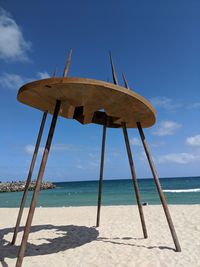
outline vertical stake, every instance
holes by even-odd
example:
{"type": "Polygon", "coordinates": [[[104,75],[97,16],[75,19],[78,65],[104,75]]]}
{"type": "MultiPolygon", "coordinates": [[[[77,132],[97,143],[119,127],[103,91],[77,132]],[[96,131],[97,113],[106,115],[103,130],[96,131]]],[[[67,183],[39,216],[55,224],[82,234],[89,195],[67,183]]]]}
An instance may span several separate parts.
{"type": "Polygon", "coordinates": [[[106,132],[106,124],[104,124],[103,127],[102,145],[101,154],[100,172],[99,185],[98,202],[97,216],[96,227],[99,227],[100,215],[101,204],[102,188],[103,173],[104,165],[104,158],[105,148],[106,132]]]}
{"type": "Polygon", "coordinates": [[[181,249],[176,232],[170,214],[165,197],[160,184],[158,175],[153,161],[147,141],[146,141],[144,133],[140,122],[137,122],[137,127],[139,131],[140,136],[142,141],[145,152],[150,166],[154,179],[159,195],[161,201],[165,214],[167,220],[171,233],[176,249],[177,252],[181,252],[181,249]]]}
{"type": "Polygon", "coordinates": [[[56,64],[54,71],[53,76],[54,79],[56,77],[57,75],[58,68],[56,64]]]}
{"type": "Polygon", "coordinates": [[[69,55],[67,59],[65,67],[63,73],[63,77],[67,77],[68,74],[71,61],[72,52],[72,48],[71,47],[69,54],[69,55]]]}
{"type": "Polygon", "coordinates": [[[31,163],[27,179],[24,190],[18,215],[14,232],[13,237],[11,244],[14,245],[16,240],[19,229],[19,227],[21,220],[27,197],[29,186],[31,182],[33,172],[37,156],[41,140],[47,115],[48,112],[44,112],[43,115],[39,131],[38,136],[35,147],[31,163]]]}
{"type": "Polygon", "coordinates": [[[109,51],[110,60],[112,72],[113,80],[114,84],[118,85],[118,82],[115,70],[114,64],[113,63],[111,51],[109,51]]]}
{"type": "Polygon", "coordinates": [[[122,72],[122,76],[124,83],[125,87],[128,89],[129,89],[128,83],[124,74],[122,72]]]}
{"type": "Polygon", "coordinates": [[[30,207],[26,223],[22,240],[18,255],[17,261],[16,263],[16,267],[21,267],[25,251],[28,238],[33,218],[34,213],[37,203],[38,196],[44,173],[48,157],[55,128],[58,116],[60,110],[61,102],[62,101],[58,100],[57,99],[52,120],[48,136],[43,154],[37,179],[35,188],[30,207]]]}
{"type": "Polygon", "coordinates": [[[132,179],[135,191],[138,208],[140,216],[143,232],[144,238],[146,238],[148,237],[145,222],[142,206],[140,198],[139,187],[137,181],[136,174],[133,161],[130,145],[127,131],[126,124],[124,123],[122,123],[123,132],[126,145],[127,152],[129,160],[130,168],[131,169],[132,179]]]}

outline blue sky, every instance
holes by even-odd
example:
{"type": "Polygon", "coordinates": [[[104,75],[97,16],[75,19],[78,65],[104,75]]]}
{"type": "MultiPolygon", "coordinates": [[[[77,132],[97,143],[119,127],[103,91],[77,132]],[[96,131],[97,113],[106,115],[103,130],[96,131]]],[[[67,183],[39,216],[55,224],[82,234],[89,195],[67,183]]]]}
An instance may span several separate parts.
{"type": "MultiPolygon", "coordinates": [[[[200,175],[200,31],[200,2],[196,0],[161,1],[157,0],[129,1],[93,1],[89,0],[59,1],[17,1],[5,0],[0,2],[0,106],[1,114],[0,149],[0,180],[6,180],[25,179],[27,174],[42,115],[39,111],[19,103],[16,99],[17,91],[22,84],[52,75],[55,65],[57,65],[61,77],[69,49],[73,48],[72,64],[68,76],[92,78],[102,80],[112,79],[108,53],[111,48],[118,77],[121,83],[121,71],[125,73],[130,87],[145,97],[153,104],[157,111],[157,120],[156,125],[144,131],[150,145],[153,157],[160,177],[195,176],[200,175]]],[[[49,180],[56,181],[89,180],[98,179],[102,131],[102,127],[97,125],[82,125],[75,121],[59,118],[53,141],[52,147],[44,177],[49,180]]],[[[130,171],[121,129],[108,129],[107,133],[105,165],[105,179],[115,179],[130,178],[130,171]]],[[[129,134],[138,177],[152,177],[136,129],[130,129],[129,134]]],[[[44,147],[51,116],[49,115],[42,142],[44,147]]],[[[34,177],[36,177],[42,152],[41,148],[35,170],[34,177]]]]}

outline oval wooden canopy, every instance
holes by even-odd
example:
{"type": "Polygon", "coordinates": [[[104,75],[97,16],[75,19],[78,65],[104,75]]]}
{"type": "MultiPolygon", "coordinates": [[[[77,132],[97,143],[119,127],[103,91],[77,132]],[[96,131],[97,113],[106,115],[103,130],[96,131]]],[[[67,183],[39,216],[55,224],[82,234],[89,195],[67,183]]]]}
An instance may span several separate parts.
{"type": "Polygon", "coordinates": [[[69,77],[59,78],[55,77],[36,81],[26,84],[20,88],[17,98],[20,102],[43,111],[47,111],[53,115],[56,100],[61,100],[61,107],[59,115],[66,118],[73,118],[84,124],[90,123],[105,124],[109,127],[117,128],[121,126],[122,123],[126,123],[126,127],[131,128],[137,128],[136,123],[140,122],[143,128],[152,126],[155,122],[156,118],[156,114],[154,109],[146,99],[133,91],[111,83],[92,79],[80,78],[67,78],[69,77]]]}

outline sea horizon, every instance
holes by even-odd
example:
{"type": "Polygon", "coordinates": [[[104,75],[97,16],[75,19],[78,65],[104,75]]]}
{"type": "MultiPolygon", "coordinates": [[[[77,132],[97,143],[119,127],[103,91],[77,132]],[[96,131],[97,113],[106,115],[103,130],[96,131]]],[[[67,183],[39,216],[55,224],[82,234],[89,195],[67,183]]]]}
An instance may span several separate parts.
{"type": "MultiPolygon", "coordinates": [[[[75,181],[53,182],[57,187],[53,189],[43,190],[40,191],[37,207],[59,207],[82,206],[96,206],[97,204],[99,181],[97,180],[90,180],[88,181],[75,181]]],[[[169,177],[161,178],[160,182],[168,204],[200,204],[200,179],[199,175],[194,177],[169,177]]],[[[102,205],[108,206],[109,205],[135,205],[136,203],[135,193],[132,181],[132,179],[103,179],[102,198],[102,205]]],[[[138,179],[138,181],[142,203],[147,203],[150,205],[155,205],[160,204],[159,196],[153,178],[138,179]]],[[[23,192],[0,193],[0,207],[19,207],[23,193],[23,192]]],[[[26,205],[27,208],[30,204],[30,203],[33,192],[29,192],[26,205]]]]}
{"type": "MultiPolygon", "coordinates": [[[[54,183],[62,183],[67,182],[65,183],[76,182],[97,182],[100,180],[98,179],[93,179],[89,180],[91,179],[81,180],[71,180],[55,181],[51,181],[47,179],[44,178],[44,181],[48,181],[54,183]]],[[[159,181],[161,179],[174,179],[191,178],[200,178],[200,176],[196,176],[196,175],[194,176],[175,176],[163,177],[159,177],[159,181]]],[[[120,180],[133,180],[130,178],[103,178],[103,181],[120,180]]],[[[137,180],[154,180],[154,178],[152,177],[137,177],[137,180]]],[[[33,179],[34,182],[37,179],[33,179]]]]}

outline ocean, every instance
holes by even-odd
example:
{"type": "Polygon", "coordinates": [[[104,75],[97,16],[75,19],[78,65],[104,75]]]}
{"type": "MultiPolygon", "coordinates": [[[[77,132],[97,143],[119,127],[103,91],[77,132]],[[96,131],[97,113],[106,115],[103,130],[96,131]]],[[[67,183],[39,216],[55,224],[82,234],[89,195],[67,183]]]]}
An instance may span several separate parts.
{"type": "MultiPolygon", "coordinates": [[[[56,182],[56,188],[54,189],[40,191],[37,207],[52,207],[85,206],[97,206],[98,188],[98,181],[81,181],[79,182],[56,182]]],[[[161,185],[167,200],[167,204],[200,204],[200,177],[181,177],[177,178],[160,178],[161,185]]],[[[129,205],[136,204],[136,200],[132,180],[121,179],[121,180],[103,180],[102,199],[102,205],[129,205]]],[[[150,205],[160,204],[160,202],[156,187],[153,179],[138,179],[142,202],[146,202],[150,205]]],[[[19,207],[23,192],[14,192],[12,193],[0,193],[0,207],[19,207]]],[[[26,207],[30,204],[31,197],[33,192],[29,192],[26,207]]]]}

